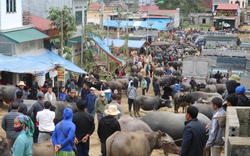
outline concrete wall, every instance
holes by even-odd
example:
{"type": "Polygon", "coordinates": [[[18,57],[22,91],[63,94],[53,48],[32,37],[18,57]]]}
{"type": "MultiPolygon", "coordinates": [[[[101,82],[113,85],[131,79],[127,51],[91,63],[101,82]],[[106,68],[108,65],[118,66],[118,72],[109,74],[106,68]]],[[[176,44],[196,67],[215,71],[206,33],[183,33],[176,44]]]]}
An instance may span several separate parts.
{"type": "Polygon", "coordinates": [[[6,5],[6,0],[1,0],[0,3],[0,17],[1,21],[0,24],[1,22],[0,29],[2,30],[6,29],[10,29],[15,28],[22,27],[22,1],[20,0],[16,0],[16,12],[8,13],[7,14],[6,5]]]}
{"type": "Polygon", "coordinates": [[[190,18],[190,24],[195,25],[203,25],[201,24],[212,25],[213,23],[213,17],[212,16],[206,17],[208,16],[200,16],[196,17],[192,16],[190,18]],[[203,19],[205,19],[205,23],[203,23],[203,19]]]}
{"type": "Polygon", "coordinates": [[[226,128],[225,137],[225,155],[228,156],[248,156],[250,152],[250,138],[249,140],[250,134],[249,126],[250,122],[250,107],[228,107],[227,110],[226,128]]]}

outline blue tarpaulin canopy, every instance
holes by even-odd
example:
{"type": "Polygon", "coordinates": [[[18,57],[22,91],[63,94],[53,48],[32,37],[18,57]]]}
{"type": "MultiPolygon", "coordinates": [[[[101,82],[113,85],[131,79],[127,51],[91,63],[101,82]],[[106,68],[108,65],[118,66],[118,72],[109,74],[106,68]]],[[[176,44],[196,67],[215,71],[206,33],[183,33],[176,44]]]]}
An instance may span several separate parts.
{"type": "Polygon", "coordinates": [[[104,43],[99,37],[95,36],[94,35],[93,39],[98,46],[113,60],[117,63],[120,64],[124,65],[125,63],[125,61],[119,58],[114,56],[111,52],[108,46],[104,44],[104,43]]]}
{"type": "Polygon", "coordinates": [[[7,56],[0,54],[0,71],[6,71],[16,73],[39,73],[53,69],[55,66],[52,64],[48,62],[42,61],[43,60],[39,61],[38,59],[33,59],[20,56],[7,56]]]}
{"type": "Polygon", "coordinates": [[[77,66],[64,58],[46,49],[40,49],[34,52],[30,52],[22,54],[21,56],[27,59],[32,60],[33,60],[33,64],[35,64],[40,61],[43,62],[47,62],[45,63],[49,64],[53,66],[53,68],[58,65],[59,65],[63,66],[66,70],[71,71],[76,73],[87,74],[87,72],[77,66]]]}
{"type": "MultiPolygon", "coordinates": [[[[110,45],[111,47],[112,41],[115,47],[120,47],[124,45],[125,40],[121,39],[117,39],[105,38],[103,42],[107,45],[107,42],[109,47],[110,45]]],[[[144,44],[146,41],[147,40],[128,40],[128,47],[131,48],[141,48],[144,44]]]]}
{"type": "MultiPolygon", "coordinates": [[[[126,28],[127,26],[130,27],[137,27],[135,28],[139,27],[146,28],[151,28],[159,30],[167,30],[166,25],[167,23],[171,23],[172,21],[172,19],[171,18],[163,19],[165,18],[160,18],[158,19],[148,19],[144,21],[126,21],[122,20],[119,22],[121,22],[120,24],[120,28],[126,28]],[[149,25],[150,21],[152,24],[152,26],[149,25]]],[[[118,27],[118,21],[114,20],[105,20],[104,22],[104,26],[114,27],[118,27]]]]}

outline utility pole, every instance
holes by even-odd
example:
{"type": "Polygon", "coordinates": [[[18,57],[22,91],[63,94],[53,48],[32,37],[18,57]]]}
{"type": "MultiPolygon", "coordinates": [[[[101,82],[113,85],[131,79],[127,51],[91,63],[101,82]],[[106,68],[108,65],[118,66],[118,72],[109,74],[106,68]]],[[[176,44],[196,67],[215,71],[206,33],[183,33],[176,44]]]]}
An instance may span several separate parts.
{"type": "Polygon", "coordinates": [[[61,43],[60,52],[60,56],[63,56],[63,32],[64,34],[63,29],[63,9],[61,12],[61,43]]]}
{"type": "Polygon", "coordinates": [[[100,10],[101,8],[100,12],[101,10],[100,19],[100,27],[102,35],[103,33],[103,19],[104,9],[104,5],[103,0],[101,2],[101,6],[100,10]]]}

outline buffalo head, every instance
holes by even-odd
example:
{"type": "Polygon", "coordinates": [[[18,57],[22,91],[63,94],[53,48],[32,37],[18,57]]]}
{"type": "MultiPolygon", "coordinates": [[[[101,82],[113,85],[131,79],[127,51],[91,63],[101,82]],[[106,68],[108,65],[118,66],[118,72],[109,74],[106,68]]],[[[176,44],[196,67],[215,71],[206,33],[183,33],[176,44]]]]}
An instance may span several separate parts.
{"type": "Polygon", "coordinates": [[[175,142],[172,137],[165,133],[163,133],[162,136],[161,140],[162,142],[162,150],[163,148],[165,155],[166,153],[179,154],[180,150],[179,148],[175,143],[175,142]]]}
{"type": "Polygon", "coordinates": [[[161,97],[161,100],[164,106],[169,107],[167,108],[172,108],[172,105],[171,100],[167,99],[162,99],[161,97]]]}

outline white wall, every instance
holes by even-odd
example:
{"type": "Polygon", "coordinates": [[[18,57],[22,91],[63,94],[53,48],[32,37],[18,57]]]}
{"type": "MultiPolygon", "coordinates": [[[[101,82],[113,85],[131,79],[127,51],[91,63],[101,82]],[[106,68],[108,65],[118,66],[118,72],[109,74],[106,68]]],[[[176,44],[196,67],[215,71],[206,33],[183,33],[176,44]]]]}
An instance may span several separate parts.
{"type": "Polygon", "coordinates": [[[0,3],[1,3],[0,8],[0,17],[1,21],[0,24],[0,28],[1,30],[14,28],[21,27],[22,27],[22,1],[20,0],[16,0],[16,13],[6,13],[6,0],[1,0],[0,3]]]}
{"type": "Polygon", "coordinates": [[[248,2],[247,0],[229,0],[230,5],[231,3],[231,1],[234,5],[236,1],[237,2],[238,1],[240,5],[240,7],[241,9],[246,7],[248,2]]]}

